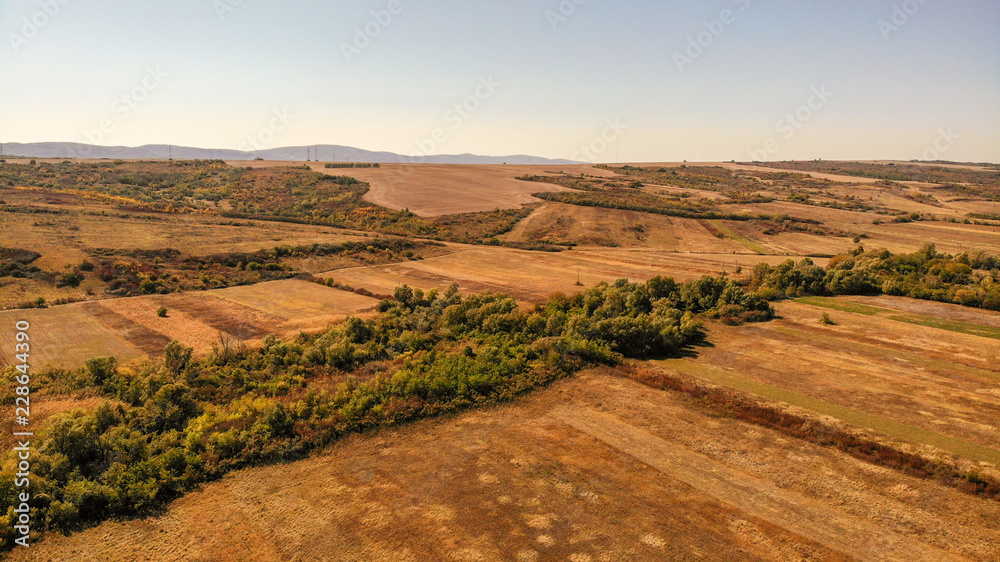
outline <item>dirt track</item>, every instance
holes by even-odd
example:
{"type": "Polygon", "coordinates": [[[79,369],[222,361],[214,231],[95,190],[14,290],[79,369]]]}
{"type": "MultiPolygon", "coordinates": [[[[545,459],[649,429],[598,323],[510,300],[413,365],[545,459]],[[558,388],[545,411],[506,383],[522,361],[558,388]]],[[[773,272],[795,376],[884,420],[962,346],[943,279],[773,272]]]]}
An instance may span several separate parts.
{"type": "Polygon", "coordinates": [[[793,532],[810,538],[834,550],[861,560],[938,561],[963,559],[851,516],[840,513],[826,505],[799,494],[783,490],[771,482],[756,478],[697,453],[680,448],[646,431],[636,428],[608,415],[580,407],[564,406],[552,410],[553,417],[637,459],[663,473],[736,508],[793,532]]]}

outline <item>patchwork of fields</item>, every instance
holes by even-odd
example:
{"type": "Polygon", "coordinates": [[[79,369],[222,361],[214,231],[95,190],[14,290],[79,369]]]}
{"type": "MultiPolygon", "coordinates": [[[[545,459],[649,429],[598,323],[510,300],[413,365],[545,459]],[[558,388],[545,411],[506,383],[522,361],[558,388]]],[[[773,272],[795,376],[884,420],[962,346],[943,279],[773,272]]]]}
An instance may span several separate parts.
{"type": "MultiPolygon", "coordinates": [[[[174,339],[202,353],[208,352],[223,339],[253,343],[269,333],[287,337],[301,330],[320,330],[346,317],[371,311],[377,303],[376,299],[299,280],[285,280],[240,287],[185,294],[126,298],[64,305],[44,309],[0,311],[0,323],[11,324],[24,319],[30,322],[34,336],[33,363],[36,369],[48,367],[78,368],[87,360],[95,357],[114,356],[123,361],[145,356],[161,356],[165,345],[174,339]],[[162,306],[168,309],[167,317],[158,317],[157,310],[162,306]]],[[[13,341],[10,331],[0,334],[0,363],[13,364],[13,341]]]]}
{"type": "MultiPolygon", "coordinates": [[[[677,357],[629,363],[622,367],[594,367],[508,404],[343,439],[321,453],[294,463],[241,470],[179,498],[155,518],[110,522],[63,537],[51,532],[32,550],[30,559],[297,560],[408,560],[884,560],[994,559],[1000,539],[1000,502],[714,411],[681,392],[657,390],[628,378],[628,368],[651,369],[785,411],[979,476],[1000,478],[1000,312],[899,297],[799,297],[776,302],[776,320],[733,326],[706,319],[707,341],[677,357]]],[[[321,163],[301,163],[317,173],[353,175],[370,184],[363,201],[383,206],[378,230],[368,232],[293,222],[227,221],[210,213],[133,212],[82,196],[37,188],[2,189],[9,212],[0,212],[0,244],[41,254],[34,263],[51,276],[0,278],[0,327],[30,321],[33,368],[77,368],[93,357],[115,356],[122,365],[160,359],[165,345],[175,339],[202,355],[221,345],[258,345],[267,334],[291,339],[301,332],[319,332],[349,316],[367,316],[402,284],[426,290],[457,284],[462,294],[507,293],[526,309],[558,293],[571,294],[621,277],[640,282],[659,275],[686,281],[712,275],[747,281],[754,266],[809,258],[821,268],[857,246],[912,253],[932,241],[939,252],[1000,251],[1000,227],[990,221],[966,220],[970,213],[999,213],[1000,204],[911,181],[888,183],[866,178],[735,164],[714,165],[698,180],[671,186],[647,181],[606,187],[616,197],[627,189],[712,213],[693,216],[538,200],[532,192],[586,192],[544,182],[517,180],[523,175],[616,180],[615,171],[596,167],[391,165],[375,168],[326,170],[321,163]],[[363,241],[340,253],[299,253],[280,263],[232,262],[230,272],[272,271],[284,280],[114,299],[90,272],[79,286],[55,288],[55,277],[94,255],[128,256],[168,248],[194,257],[274,251],[277,246],[321,246],[363,241]],[[405,209],[420,217],[446,218],[488,233],[468,239],[398,235],[420,246],[371,246],[377,232],[414,218],[405,209]],[[760,193],[726,191],[708,181],[716,168],[759,176],[730,178],[760,193]],[[481,212],[516,208],[535,203],[500,231],[481,212]],[[48,308],[10,309],[39,297],[51,302],[48,308]],[[790,188],[777,173],[804,174],[790,188]],[[894,221],[887,209],[920,215],[894,221]],[[52,306],[57,297],[82,301],[52,306]]],[[[34,424],[73,409],[95,410],[105,397],[71,392],[46,394],[34,411],[34,424]]],[[[0,367],[13,363],[13,333],[0,329],[0,367]]],[[[338,371],[326,388],[332,389],[353,373],[338,371]]],[[[651,174],[700,166],[675,163],[651,174]]],[[[0,431],[11,436],[12,420],[4,419],[0,431]]],[[[249,162],[252,167],[280,167],[274,162],[249,162]]],[[[193,265],[193,279],[210,268],[193,265]]],[[[288,194],[282,183],[269,193],[288,194]]],[[[11,560],[30,558],[17,550],[11,560]]]]}
{"type": "MultiPolygon", "coordinates": [[[[66,537],[49,536],[31,555],[51,559],[229,559],[251,557],[255,560],[322,559],[335,552],[340,560],[657,560],[690,558],[784,560],[928,560],[989,559],[1000,539],[997,504],[862,462],[827,448],[792,442],[778,433],[706,414],[673,396],[618,377],[609,369],[597,369],[558,383],[513,405],[464,414],[447,420],[422,422],[397,430],[353,437],[306,461],[241,471],[177,500],[164,515],[138,521],[113,522],[66,537]]],[[[28,560],[21,551],[11,560],[28,560]]]]}

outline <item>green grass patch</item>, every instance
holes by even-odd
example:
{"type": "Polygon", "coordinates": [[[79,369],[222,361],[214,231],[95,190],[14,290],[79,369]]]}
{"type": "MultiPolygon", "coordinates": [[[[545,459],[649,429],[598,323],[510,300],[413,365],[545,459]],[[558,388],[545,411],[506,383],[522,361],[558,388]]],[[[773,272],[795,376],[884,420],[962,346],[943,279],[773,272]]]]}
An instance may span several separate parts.
{"type": "Polygon", "coordinates": [[[791,337],[821,343],[826,343],[879,358],[888,361],[896,360],[903,361],[911,365],[916,365],[945,372],[959,372],[991,382],[1000,382],[1000,373],[953,362],[938,360],[907,352],[860,343],[849,339],[817,334],[799,329],[775,325],[770,325],[766,329],[791,337]]]}
{"type": "Polygon", "coordinates": [[[709,222],[727,237],[739,243],[750,250],[758,254],[765,255],[772,253],[752,239],[744,235],[737,233],[731,229],[720,220],[710,220],[709,222]]]}
{"type": "Polygon", "coordinates": [[[924,315],[911,313],[903,313],[896,310],[850,302],[827,297],[805,297],[794,300],[796,302],[808,305],[832,309],[845,312],[883,318],[894,321],[993,339],[1000,339],[1000,328],[985,326],[924,315]]]}
{"type": "Polygon", "coordinates": [[[832,417],[849,424],[877,431],[890,437],[916,443],[929,445],[976,461],[983,461],[996,464],[1000,463],[1000,451],[995,449],[913,426],[802,394],[721,370],[694,363],[689,360],[677,359],[653,362],[659,365],[708,382],[752,394],[769,400],[781,402],[819,414],[832,417]]]}

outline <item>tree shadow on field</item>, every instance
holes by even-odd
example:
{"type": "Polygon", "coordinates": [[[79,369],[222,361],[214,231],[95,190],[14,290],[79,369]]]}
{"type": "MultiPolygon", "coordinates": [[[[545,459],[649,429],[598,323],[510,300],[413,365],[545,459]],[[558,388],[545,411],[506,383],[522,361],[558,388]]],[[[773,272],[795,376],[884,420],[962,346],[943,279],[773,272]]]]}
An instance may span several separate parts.
{"type": "Polygon", "coordinates": [[[658,355],[652,355],[644,358],[648,360],[656,360],[679,359],[684,358],[697,359],[700,355],[698,351],[699,348],[716,348],[715,344],[709,341],[707,334],[702,333],[695,339],[674,353],[658,355]]]}
{"type": "Polygon", "coordinates": [[[691,343],[680,350],[672,356],[660,358],[660,359],[683,358],[697,359],[700,355],[697,348],[713,348],[717,347],[704,336],[698,340],[691,343]]]}

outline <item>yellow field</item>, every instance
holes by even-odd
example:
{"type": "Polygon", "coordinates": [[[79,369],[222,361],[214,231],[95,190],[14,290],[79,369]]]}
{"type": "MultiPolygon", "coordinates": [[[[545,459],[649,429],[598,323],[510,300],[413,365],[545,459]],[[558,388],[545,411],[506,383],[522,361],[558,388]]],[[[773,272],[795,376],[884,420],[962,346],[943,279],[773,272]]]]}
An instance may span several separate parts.
{"type": "Polygon", "coordinates": [[[11,560],[45,559],[272,560],[585,560],[598,561],[686,559],[741,560],[924,560],[991,559],[1000,535],[997,505],[896,471],[880,469],[824,447],[790,442],[778,433],[707,415],[668,393],[656,391],[601,369],[564,381],[515,404],[348,439],[306,461],[241,471],[177,500],[164,515],[140,521],[112,522],[67,537],[51,535],[29,554],[17,550],[11,560]]]}
{"type": "MultiPolygon", "coordinates": [[[[30,322],[35,343],[32,362],[36,368],[53,367],[76,368],[93,357],[114,356],[123,361],[144,356],[158,356],[170,340],[177,340],[201,353],[208,352],[221,336],[252,342],[270,333],[285,337],[303,330],[319,330],[350,315],[371,311],[378,302],[374,299],[304,281],[287,280],[249,286],[177,295],[125,298],[59,306],[43,309],[0,311],[0,322],[11,325],[22,319],[30,322]],[[161,305],[169,310],[166,318],[158,317],[157,310],[161,305]]],[[[0,331],[0,362],[13,363],[13,331],[0,331]]]]}
{"type": "MultiPolygon", "coordinates": [[[[625,377],[631,368],[653,369],[705,386],[719,386],[831,426],[1000,479],[1000,313],[894,297],[844,297],[780,301],[774,321],[733,327],[708,320],[708,344],[688,349],[683,357],[588,370],[509,404],[345,439],[303,461],[238,471],[175,501],[157,518],[111,522],[64,537],[51,532],[29,552],[14,551],[11,560],[571,560],[995,560],[1000,537],[1000,503],[860,460],[839,451],[719,414],[684,394],[652,389],[625,377]],[[835,324],[819,323],[825,313],[835,324]]],[[[709,275],[746,276],[756,264],[838,254],[858,246],[912,252],[930,241],[949,254],[977,247],[1000,254],[1000,228],[940,221],[892,223],[889,216],[778,201],[759,204],[724,204],[726,212],[781,214],[818,221],[835,235],[787,231],[768,235],[761,221],[697,220],[545,202],[499,239],[508,243],[576,244],[569,250],[550,253],[484,245],[447,244],[402,262],[348,268],[333,258],[299,258],[298,267],[376,298],[297,279],[189,293],[100,300],[86,280],[79,290],[48,293],[41,282],[3,279],[0,305],[70,294],[90,302],[0,313],[0,326],[31,322],[32,366],[78,367],[92,357],[114,355],[122,362],[157,356],[171,339],[206,353],[222,340],[256,343],[269,333],[284,337],[323,329],[349,315],[367,315],[401,284],[432,290],[457,283],[463,293],[508,293],[526,305],[620,278],[642,281],[661,274],[682,281],[709,275]]],[[[48,271],[79,262],[93,248],[177,249],[195,255],[363,239],[360,233],[324,227],[257,222],[247,226],[224,226],[217,217],[187,215],[111,216],[0,213],[1,244],[43,252],[39,265],[48,271]]],[[[387,165],[377,169],[324,169],[322,163],[307,163],[313,170],[370,181],[369,201],[427,216],[515,208],[534,201],[530,193],[562,188],[515,180],[518,175],[558,172],[610,175],[589,166],[495,166],[387,165]]],[[[941,208],[884,191],[867,179],[810,174],[840,182],[829,190],[902,210],[962,219],[969,212],[999,212],[998,203],[940,195],[941,208]]],[[[37,422],[66,409],[93,408],[104,400],[91,395],[54,395],[38,406],[37,422]]],[[[40,203],[45,194],[19,192],[8,201],[95,211],[101,206],[69,197],[40,203]]],[[[13,362],[13,329],[0,329],[0,365],[13,362]]],[[[720,199],[719,192],[645,185],[646,191],[684,191],[694,198],[720,199]]],[[[937,193],[928,186],[911,184],[912,193],[937,193]]],[[[10,436],[11,420],[0,425],[10,436]]]]}
{"type": "Polygon", "coordinates": [[[81,366],[84,361],[99,356],[114,356],[127,360],[141,356],[142,351],[128,342],[120,333],[109,328],[88,311],[86,304],[73,304],[50,309],[40,309],[0,311],[0,324],[3,328],[0,332],[0,365],[14,364],[14,325],[21,320],[30,322],[31,364],[35,370],[47,367],[75,368],[81,366]]]}
{"type": "MultiPolygon", "coordinates": [[[[921,318],[900,316],[915,313],[946,320],[950,317],[981,326],[998,326],[1000,314],[948,305],[882,297],[861,302],[887,307],[902,302],[906,307],[877,316],[793,302],[782,303],[777,309],[780,319],[768,323],[738,327],[712,326],[710,339],[716,347],[700,350],[697,358],[673,359],[659,363],[663,368],[757,394],[771,400],[787,402],[864,427],[921,445],[928,445],[1000,466],[1000,430],[994,421],[1000,417],[1000,368],[993,359],[1000,355],[1000,339],[952,331],[949,324],[933,327],[920,324],[921,318]],[[821,325],[818,321],[823,312],[829,313],[836,325],[821,325]]],[[[854,298],[834,300],[844,302],[847,309],[854,298]]],[[[965,329],[965,324],[955,324],[954,329],[965,329]]]]}
{"type": "Polygon", "coordinates": [[[764,261],[774,264],[783,261],[787,257],[725,254],[690,254],[638,249],[630,250],[595,248],[576,249],[559,253],[534,252],[494,247],[475,247],[422,261],[336,270],[321,275],[355,288],[364,288],[376,294],[391,294],[396,287],[404,284],[423,289],[444,288],[454,281],[466,292],[503,292],[527,302],[539,302],[556,292],[573,293],[600,282],[611,282],[620,278],[643,281],[658,275],[671,276],[679,280],[687,280],[707,275],[718,275],[725,271],[732,274],[738,266],[749,267],[764,261]]]}
{"type": "Polygon", "coordinates": [[[407,209],[416,214],[425,217],[516,208],[526,204],[539,201],[530,195],[539,191],[559,191],[564,189],[556,186],[545,186],[542,190],[539,184],[514,179],[525,174],[543,174],[548,171],[597,174],[601,172],[590,166],[524,166],[401,164],[387,164],[378,168],[366,169],[326,170],[320,165],[314,166],[314,170],[337,175],[349,175],[371,184],[371,189],[365,197],[367,201],[393,209],[407,209]]]}

